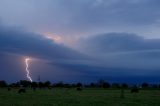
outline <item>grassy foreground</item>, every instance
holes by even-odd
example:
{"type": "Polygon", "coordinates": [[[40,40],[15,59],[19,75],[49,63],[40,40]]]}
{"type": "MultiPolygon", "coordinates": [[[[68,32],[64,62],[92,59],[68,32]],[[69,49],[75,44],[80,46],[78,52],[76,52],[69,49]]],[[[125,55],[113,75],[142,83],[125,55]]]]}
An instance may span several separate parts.
{"type": "Polygon", "coordinates": [[[125,98],[120,98],[120,90],[116,90],[98,89],[85,89],[82,91],[76,91],[76,89],[66,89],[56,88],[58,89],[48,90],[39,90],[35,91],[35,92],[31,90],[27,90],[27,93],[23,94],[18,94],[16,89],[8,92],[6,89],[0,89],[0,106],[160,106],[160,90],[141,90],[140,93],[134,94],[130,93],[130,90],[125,90],[125,98]]]}

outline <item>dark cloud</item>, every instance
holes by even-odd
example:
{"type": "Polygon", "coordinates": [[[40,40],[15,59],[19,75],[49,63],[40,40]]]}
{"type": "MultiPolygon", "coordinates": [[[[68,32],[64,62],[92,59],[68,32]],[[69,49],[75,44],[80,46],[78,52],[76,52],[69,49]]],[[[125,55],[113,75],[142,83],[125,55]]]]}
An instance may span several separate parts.
{"type": "Polygon", "coordinates": [[[1,72],[0,76],[0,80],[6,80],[12,82],[16,81],[20,79],[24,79],[25,77],[25,73],[26,75],[25,71],[23,71],[24,69],[22,60],[21,62],[20,60],[21,60],[19,56],[13,56],[1,53],[0,54],[0,74],[1,72]]]}
{"type": "Polygon", "coordinates": [[[139,72],[133,71],[135,72],[129,71],[129,72],[134,74],[135,73],[141,74],[139,73],[145,74],[149,72],[150,73],[152,73],[153,70],[157,70],[159,69],[160,49],[159,44],[160,46],[160,39],[146,39],[137,35],[133,34],[123,33],[108,33],[110,34],[105,34],[99,35],[85,39],[80,41],[81,46],[84,52],[85,53],[89,54],[101,61],[101,65],[102,64],[108,67],[112,67],[123,68],[143,70],[145,69],[145,73],[144,71],[139,72]]]}
{"type": "Polygon", "coordinates": [[[12,28],[0,26],[0,52],[13,53],[26,56],[37,57],[47,59],[52,59],[50,60],[57,59],[67,59],[65,58],[72,59],[78,59],[82,58],[82,54],[79,53],[69,48],[64,46],[65,45],[59,45],[53,42],[55,41],[51,40],[50,40],[44,37],[44,36],[29,32],[16,28],[12,28]]]}
{"type": "Polygon", "coordinates": [[[89,50],[91,52],[96,53],[94,52],[104,53],[124,52],[128,52],[143,51],[160,50],[160,46],[159,48],[160,43],[160,39],[146,39],[142,37],[135,34],[121,33],[110,33],[106,34],[103,34],[92,37],[81,42],[85,42],[84,45],[85,50],[89,50]]]}
{"type": "MultiPolygon", "coordinates": [[[[155,36],[159,37],[159,22],[160,16],[159,12],[160,6],[159,8],[160,0],[44,0],[16,0],[12,1],[8,0],[0,0],[0,17],[2,22],[14,26],[14,27],[5,27],[4,25],[0,25],[0,57],[6,57],[0,60],[0,66],[5,70],[10,70],[1,64],[5,63],[11,66],[16,66],[21,64],[12,64],[9,60],[13,58],[15,63],[19,61],[22,56],[29,56],[34,58],[38,58],[49,61],[48,68],[45,66],[44,70],[48,70],[47,72],[43,71],[43,74],[52,78],[52,75],[65,77],[64,73],[66,73],[69,78],[72,73],[72,77],[85,76],[91,79],[98,78],[104,75],[112,76],[121,75],[153,75],[159,75],[160,51],[160,39],[146,39],[147,36],[151,38],[155,36]],[[76,46],[77,42],[73,44],[77,51],[74,50],[61,44],[57,44],[51,40],[44,38],[46,37],[32,32],[37,32],[41,33],[46,32],[52,32],[57,35],[62,37],[64,44],[67,43],[66,35],[71,39],[67,42],[77,40],[74,36],[78,36],[80,46],[76,46]],[[80,35],[87,36],[89,38],[82,40],[80,35]],[[31,29],[31,33],[23,29],[23,28],[31,29]],[[107,34],[100,35],[96,33],[107,33],[107,34]],[[158,35],[151,34],[155,32],[158,35]],[[142,32],[141,36],[137,35],[142,32]],[[108,33],[106,32],[115,32],[113,33],[108,33]],[[55,68],[54,73],[52,70],[55,68]],[[126,32],[124,33],[118,33],[120,32],[126,32]],[[136,34],[132,34],[133,31],[136,34]],[[16,26],[22,26],[20,27],[15,27],[16,26]],[[148,33],[148,35],[144,34],[148,33]],[[16,58],[12,57],[16,56],[16,58]]],[[[19,68],[13,67],[14,70],[20,70],[25,67],[19,68]]],[[[37,64],[36,66],[40,69],[37,64]]]]}
{"type": "MultiPolygon", "coordinates": [[[[63,45],[57,44],[52,40],[46,39],[44,36],[29,32],[26,31],[18,28],[12,27],[7,27],[3,25],[0,25],[0,59],[1,57],[0,64],[1,72],[0,76],[1,78],[11,82],[18,80],[23,79],[26,77],[24,60],[24,57],[29,57],[33,58],[33,66],[30,65],[30,70],[34,70],[31,75],[35,81],[36,79],[39,74],[43,76],[43,80],[49,80],[49,78],[52,82],[54,76],[54,80],[61,80],[66,79],[71,77],[69,76],[77,76],[77,77],[83,73],[79,71],[73,71],[74,68],[70,67],[67,71],[64,66],[59,64],[61,63],[66,64],[70,64],[74,67],[75,64],[84,64],[80,62],[90,61],[88,57],[70,48],[63,45]],[[36,59],[39,59],[44,62],[36,61],[36,59]],[[49,64],[49,63],[53,63],[54,64],[49,64]],[[60,65],[55,65],[58,64],[60,65]]],[[[83,63],[86,64],[88,63],[83,63]]]]}
{"type": "Polygon", "coordinates": [[[98,32],[124,31],[141,32],[145,33],[146,31],[145,29],[149,27],[156,27],[155,24],[159,25],[159,21],[160,17],[159,10],[160,9],[159,4],[160,4],[159,0],[75,0],[47,0],[39,0],[38,2],[34,0],[30,0],[26,1],[25,0],[17,1],[12,2],[7,0],[1,0],[0,7],[0,16],[5,23],[16,25],[20,25],[32,30],[41,31],[48,31],[66,36],[67,35],[87,34],[89,33],[94,34],[98,32]]]}

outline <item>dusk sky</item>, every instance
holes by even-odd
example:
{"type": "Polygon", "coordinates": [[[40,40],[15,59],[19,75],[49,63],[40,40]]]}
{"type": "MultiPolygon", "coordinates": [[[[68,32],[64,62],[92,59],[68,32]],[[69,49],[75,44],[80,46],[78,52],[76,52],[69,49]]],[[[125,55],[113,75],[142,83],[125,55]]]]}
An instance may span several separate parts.
{"type": "Polygon", "coordinates": [[[0,0],[0,80],[5,80],[9,82],[12,82],[24,79],[28,80],[26,76],[25,67],[26,69],[25,59],[30,57],[29,65],[30,75],[34,82],[38,80],[39,75],[43,81],[49,80],[51,81],[78,82],[80,81],[87,82],[95,81],[99,79],[103,79],[114,82],[135,82],[139,81],[160,82],[160,10],[160,0],[0,0]]]}

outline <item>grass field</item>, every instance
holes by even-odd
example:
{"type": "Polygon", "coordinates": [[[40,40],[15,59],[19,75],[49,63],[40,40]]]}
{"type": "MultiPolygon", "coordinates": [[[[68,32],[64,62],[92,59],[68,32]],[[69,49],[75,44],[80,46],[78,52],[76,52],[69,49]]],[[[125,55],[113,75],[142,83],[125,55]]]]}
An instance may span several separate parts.
{"type": "Polygon", "coordinates": [[[134,94],[130,93],[130,90],[125,90],[125,98],[120,98],[120,90],[116,90],[98,89],[85,89],[82,91],[77,91],[76,89],[72,89],[56,88],[58,89],[46,90],[39,90],[35,91],[35,92],[31,90],[27,90],[27,93],[23,94],[19,94],[18,95],[17,90],[8,91],[5,89],[0,89],[0,106],[160,106],[160,90],[141,90],[140,93],[134,94]]]}

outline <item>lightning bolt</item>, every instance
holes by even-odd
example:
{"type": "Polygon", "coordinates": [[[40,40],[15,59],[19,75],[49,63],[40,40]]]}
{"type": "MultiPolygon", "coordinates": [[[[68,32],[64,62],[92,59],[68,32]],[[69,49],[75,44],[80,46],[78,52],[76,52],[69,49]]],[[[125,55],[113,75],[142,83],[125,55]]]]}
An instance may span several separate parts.
{"type": "Polygon", "coordinates": [[[29,60],[32,60],[30,58],[26,58],[25,61],[26,65],[26,69],[25,69],[27,73],[26,77],[32,82],[32,79],[30,75],[30,70],[28,69],[29,67],[29,60]]]}

